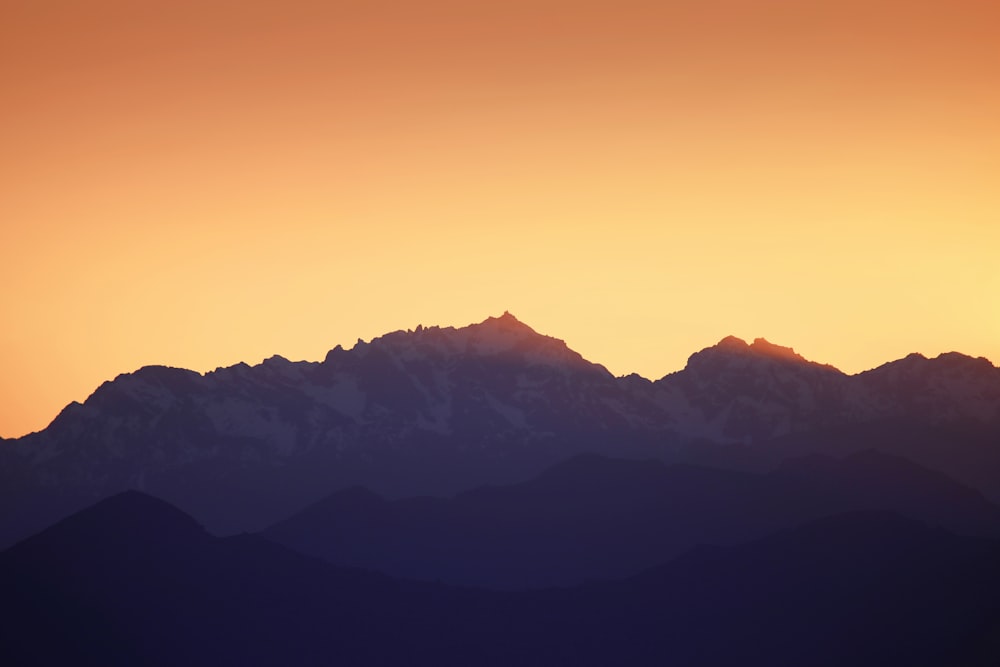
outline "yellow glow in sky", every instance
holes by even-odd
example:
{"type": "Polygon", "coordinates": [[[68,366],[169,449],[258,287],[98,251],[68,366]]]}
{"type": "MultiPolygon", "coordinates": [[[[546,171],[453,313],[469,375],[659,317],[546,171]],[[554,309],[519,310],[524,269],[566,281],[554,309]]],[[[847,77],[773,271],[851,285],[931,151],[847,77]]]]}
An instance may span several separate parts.
{"type": "Polygon", "coordinates": [[[1000,10],[993,2],[804,2],[791,0],[682,2],[365,2],[94,1],[13,2],[0,11],[0,436],[42,429],[70,400],[82,400],[104,380],[153,362],[203,370],[277,355],[320,360],[330,347],[420,324],[462,325],[507,311],[618,374],[637,372],[653,379],[682,367],[689,354],[730,334],[791,345],[803,355],[853,373],[914,351],[930,355],[951,350],[1000,359],[1000,10]]]}

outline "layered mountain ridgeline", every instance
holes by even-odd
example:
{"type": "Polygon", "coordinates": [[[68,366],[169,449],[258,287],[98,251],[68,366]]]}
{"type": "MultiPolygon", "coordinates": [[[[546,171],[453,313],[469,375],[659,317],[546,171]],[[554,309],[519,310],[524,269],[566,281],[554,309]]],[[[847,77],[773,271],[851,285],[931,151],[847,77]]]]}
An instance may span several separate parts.
{"type": "Polygon", "coordinates": [[[0,661],[4,664],[65,665],[330,665],[609,665],[834,665],[993,666],[1000,655],[1000,544],[989,539],[962,537],[887,513],[851,513],[825,518],[739,547],[701,547],[635,577],[607,584],[511,594],[406,582],[326,564],[251,535],[216,539],[172,506],[134,491],[106,499],[0,554],[0,628],[0,661]]]}
{"type": "Polygon", "coordinates": [[[551,337],[540,335],[507,313],[464,328],[419,327],[331,351],[323,362],[292,362],[275,356],[254,367],[243,364],[206,373],[150,366],[103,384],[82,404],[71,404],[44,431],[0,444],[0,544],[8,544],[95,500],[128,488],[145,489],[195,514],[215,532],[255,531],[338,489],[361,484],[389,497],[419,494],[448,494],[480,485],[523,480],[566,457],[586,451],[763,470],[791,455],[817,450],[839,455],[860,449],[885,449],[941,470],[1000,499],[1000,371],[987,361],[950,353],[930,360],[915,355],[854,377],[805,360],[791,350],[759,339],[750,344],[731,337],[692,356],[685,369],[654,382],[635,376],[616,378],[551,337]]]}
{"type": "Polygon", "coordinates": [[[669,416],[649,399],[638,398],[604,368],[584,360],[558,340],[538,334],[508,314],[466,328],[428,328],[392,333],[348,350],[336,348],[321,362],[291,362],[276,356],[255,367],[240,365],[204,374],[151,366],[104,384],[82,405],[71,404],[44,430],[3,447],[2,543],[43,527],[66,512],[125,488],[142,488],[195,514],[216,532],[261,528],[340,487],[363,483],[389,495],[458,491],[478,484],[522,478],[573,453],[595,448],[647,452],[670,440],[669,416]]]}
{"type": "Polygon", "coordinates": [[[875,452],[864,452],[839,460],[817,455],[790,460],[768,475],[651,461],[620,460],[584,454],[551,468],[533,480],[517,485],[480,488],[448,499],[426,497],[389,501],[361,487],[337,492],[264,531],[265,537],[337,565],[377,570],[398,577],[490,588],[519,589],[574,585],[590,580],[622,578],[668,560],[700,544],[734,545],[826,516],[847,511],[870,510],[890,511],[962,534],[1000,538],[1000,509],[969,488],[905,460],[875,452]]]}

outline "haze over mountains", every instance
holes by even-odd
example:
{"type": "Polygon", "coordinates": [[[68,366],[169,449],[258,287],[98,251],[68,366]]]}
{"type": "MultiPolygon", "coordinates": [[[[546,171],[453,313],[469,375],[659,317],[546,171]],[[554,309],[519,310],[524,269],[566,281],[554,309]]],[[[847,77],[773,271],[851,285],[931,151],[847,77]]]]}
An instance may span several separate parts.
{"type": "Polygon", "coordinates": [[[204,374],[164,367],[146,367],[103,384],[83,404],[71,403],[46,429],[0,446],[0,544],[9,544],[98,499],[129,488],[144,489],[190,512],[217,534],[260,529],[338,489],[360,485],[392,498],[417,494],[447,495],[484,484],[522,481],[571,455],[588,452],[763,471],[790,457],[818,451],[840,456],[866,448],[902,455],[1000,499],[1000,423],[1000,371],[988,361],[951,353],[930,360],[915,354],[854,376],[805,360],[791,350],[759,339],[749,344],[731,337],[692,355],[685,369],[652,382],[634,375],[618,378],[569,349],[562,341],[539,334],[507,313],[464,328],[419,327],[331,351],[322,362],[293,362],[275,356],[254,367],[243,364],[204,374]]]}

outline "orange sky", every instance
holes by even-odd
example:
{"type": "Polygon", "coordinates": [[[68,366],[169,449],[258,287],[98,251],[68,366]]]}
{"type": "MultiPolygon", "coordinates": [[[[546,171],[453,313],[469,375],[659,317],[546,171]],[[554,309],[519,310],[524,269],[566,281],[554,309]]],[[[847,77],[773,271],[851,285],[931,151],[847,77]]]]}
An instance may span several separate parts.
{"type": "Polygon", "coordinates": [[[654,378],[682,367],[687,355],[729,334],[766,338],[853,373],[915,350],[930,355],[952,349],[1000,360],[1000,6],[994,1],[577,1],[263,2],[208,0],[5,0],[0,15],[0,436],[42,429],[70,400],[83,400],[101,381],[146,364],[160,363],[203,370],[278,354],[317,360],[332,346],[419,324],[464,325],[507,310],[619,374],[635,371],[654,378]]]}

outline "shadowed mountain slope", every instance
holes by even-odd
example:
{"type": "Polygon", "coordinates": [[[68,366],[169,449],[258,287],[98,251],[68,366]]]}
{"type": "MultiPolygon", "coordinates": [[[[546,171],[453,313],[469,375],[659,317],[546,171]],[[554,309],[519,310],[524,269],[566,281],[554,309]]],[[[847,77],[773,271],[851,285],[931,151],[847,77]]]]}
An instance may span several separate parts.
{"type": "Polygon", "coordinates": [[[619,460],[584,454],[551,468],[529,482],[511,486],[482,488],[447,499],[425,497],[390,501],[359,487],[334,494],[264,531],[265,537],[338,565],[363,567],[402,577],[494,588],[526,588],[576,584],[591,579],[620,578],[667,560],[699,544],[733,545],[826,515],[853,510],[889,510],[969,535],[1000,536],[1000,510],[977,493],[943,476],[896,457],[866,451],[841,460],[818,456],[792,460],[771,474],[754,474],[654,461],[619,460]]]}

